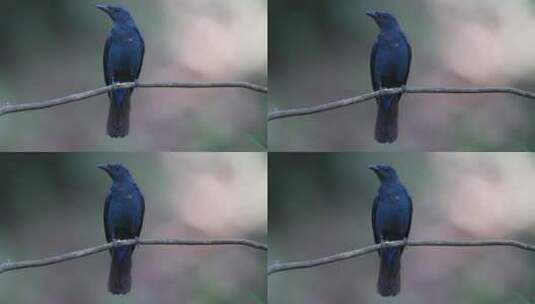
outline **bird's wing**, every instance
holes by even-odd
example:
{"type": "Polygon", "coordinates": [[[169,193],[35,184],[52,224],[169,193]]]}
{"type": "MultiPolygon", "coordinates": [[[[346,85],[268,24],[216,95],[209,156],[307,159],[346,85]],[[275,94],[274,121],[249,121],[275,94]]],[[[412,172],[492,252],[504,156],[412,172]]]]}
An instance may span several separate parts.
{"type": "Polygon", "coordinates": [[[378,80],[377,82],[375,69],[376,63],[377,49],[378,45],[377,42],[373,44],[370,61],[370,68],[372,84],[373,90],[376,91],[380,89],[380,85],[378,80]]]}
{"type": "Polygon", "coordinates": [[[141,191],[137,185],[135,183],[134,185],[138,193],[141,200],[141,214],[140,223],[138,228],[136,232],[136,236],[140,236],[141,231],[143,224],[145,209],[145,202],[144,197],[141,191]]]}
{"type": "Polygon", "coordinates": [[[145,51],[145,43],[143,38],[140,32],[136,29],[140,39],[141,43],[141,50],[140,54],[141,56],[140,60],[139,65],[136,72],[135,78],[138,79],[140,75],[144,59],[145,51]]]}
{"type": "Polygon", "coordinates": [[[141,196],[142,203],[141,208],[141,219],[138,231],[137,230],[136,234],[139,238],[143,224],[145,209],[145,205],[144,198],[145,197],[141,196]]]}
{"type": "Polygon", "coordinates": [[[407,66],[405,70],[406,72],[404,76],[403,83],[405,84],[407,83],[411,65],[412,59],[412,50],[411,46],[408,41],[406,37],[404,35],[404,39],[408,49],[408,55],[407,66]]]}
{"type": "Polygon", "coordinates": [[[107,40],[106,41],[104,49],[103,62],[105,81],[106,85],[111,85],[113,80],[110,72],[108,68],[108,62],[109,54],[111,46],[111,36],[108,36],[107,40]]]}
{"type": "Polygon", "coordinates": [[[110,204],[111,197],[111,193],[109,194],[108,194],[105,201],[104,212],[104,225],[105,235],[107,242],[111,242],[112,240],[112,238],[109,230],[108,229],[108,212],[110,204]]]}
{"type": "Polygon", "coordinates": [[[374,200],[372,208],[372,228],[374,236],[374,239],[375,243],[380,243],[380,239],[378,234],[376,230],[376,216],[378,201],[379,197],[377,195],[374,199],[374,200]]]}
{"type": "Polygon", "coordinates": [[[410,196],[410,195],[407,194],[407,195],[409,202],[409,215],[408,228],[405,234],[405,238],[408,238],[410,232],[412,221],[412,215],[413,211],[412,200],[410,196]]]}

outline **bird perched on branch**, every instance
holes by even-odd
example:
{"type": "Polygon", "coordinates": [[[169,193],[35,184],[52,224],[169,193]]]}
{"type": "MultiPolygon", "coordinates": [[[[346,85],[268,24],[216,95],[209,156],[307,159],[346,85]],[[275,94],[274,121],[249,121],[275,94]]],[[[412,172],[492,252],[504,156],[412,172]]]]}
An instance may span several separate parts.
{"type": "MultiPolygon", "coordinates": [[[[396,19],[393,15],[385,12],[368,12],[367,15],[374,19],[380,30],[372,50],[370,63],[372,84],[374,91],[386,88],[392,88],[404,86],[406,85],[410,69],[412,54],[411,47],[406,37],[396,19]]],[[[398,111],[401,94],[379,96],[377,99],[378,108],[375,129],[375,139],[380,143],[392,143],[398,138],[398,111]]]]}
{"type": "MultiPolygon", "coordinates": [[[[110,16],[113,22],[112,29],[106,41],[104,52],[104,71],[105,81],[107,85],[111,85],[115,83],[132,82],[136,82],[139,77],[143,62],[145,49],[144,40],[130,13],[124,7],[100,4],[96,6],[110,16]]],[[[107,125],[107,132],[110,137],[115,138],[127,136],[129,132],[130,100],[134,88],[128,89],[116,89],[108,93],[110,100],[110,107],[107,125]]]]}
{"type": "MultiPolygon", "coordinates": [[[[132,239],[139,237],[142,227],[145,207],[144,202],[144,198],[141,192],[127,168],[119,164],[106,164],[97,166],[103,170],[110,176],[113,181],[110,192],[106,198],[104,210],[104,222],[105,234],[107,242],[111,242],[115,240],[132,239]]],[[[111,259],[111,266],[109,275],[108,288],[109,292],[113,294],[125,294],[129,292],[131,288],[131,277],[132,255],[136,245],[124,246],[110,249],[111,259]]]]}
{"type": "MultiPolygon", "coordinates": [[[[376,197],[375,197],[372,210],[372,227],[376,245],[385,241],[390,241],[407,240],[410,231],[412,216],[412,200],[407,190],[401,183],[395,169],[387,165],[375,165],[368,168],[373,170],[379,179],[381,184],[376,197]]],[[[378,250],[380,258],[380,267],[377,288],[378,293],[383,296],[394,296],[398,294],[400,290],[400,276],[401,256],[403,252],[403,247],[391,247],[378,250]]]]}

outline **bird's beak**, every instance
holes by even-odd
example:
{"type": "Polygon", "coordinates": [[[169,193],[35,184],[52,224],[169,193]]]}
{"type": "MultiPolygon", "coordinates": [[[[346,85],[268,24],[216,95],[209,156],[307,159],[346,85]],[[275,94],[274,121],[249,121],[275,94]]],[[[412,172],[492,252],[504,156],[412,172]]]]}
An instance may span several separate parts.
{"type": "Polygon", "coordinates": [[[109,172],[109,165],[107,164],[99,164],[97,167],[102,170],[106,172],[109,172]]]}
{"type": "Polygon", "coordinates": [[[377,166],[373,165],[371,166],[370,166],[367,168],[375,172],[376,173],[380,172],[379,171],[379,168],[377,166]]]}
{"type": "Polygon", "coordinates": [[[96,7],[104,12],[109,15],[110,15],[110,10],[108,5],[102,4],[98,4],[100,5],[96,5],[96,7]]]}
{"type": "Polygon", "coordinates": [[[367,11],[369,12],[366,12],[366,16],[367,15],[372,18],[375,19],[376,19],[377,16],[375,12],[371,11],[367,11]]]}

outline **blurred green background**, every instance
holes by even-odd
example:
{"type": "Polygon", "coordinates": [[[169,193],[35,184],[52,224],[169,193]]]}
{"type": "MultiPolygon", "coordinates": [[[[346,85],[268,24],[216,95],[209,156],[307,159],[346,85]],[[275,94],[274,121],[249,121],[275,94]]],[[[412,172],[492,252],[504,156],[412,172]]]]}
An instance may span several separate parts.
{"type": "MultiPolygon", "coordinates": [[[[419,0],[399,1],[377,0],[317,0],[304,3],[296,1],[269,0],[269,49],[270,109],[281,109],[307,107],[371,92],[369,64],[370,51],[378,32],[378,26],[364,13],[369,10],[386,10],[397,16],[413,47],[413,61],[408,87],[470,87],[500,85],[535,91],[535,62],[532,50],[535,45],[535,0],[502,1],[498,0],[419,0]]],[[[377,106],[374,101],[313,115],[273,121],[269,123],[269,149],[275,151],[464,151],[532,151],[535,147],[534,105],[527,99],[509,95],[490,94],[457,95],[405,95],[401,102],[399,139],[392,145],[379,145],[372,139],[377,106]]]]}
{"type": "MultiPolygon", "coordinates": [[[[266,243],[267,209],[267,161],[265,153],[238,153],[96,154],[16,154],[2,153],[0,157],[3,169],[0,181],[2,193],[0,219],[0,262],[41,258],[105,243],[102,218],[105,198],[111,185],[111,179],[95,166],[100,162],[121,162],[128,167],[145,195],[146,209],[142,238],[220,239],[225,238],[245,238],[266,243]]],[[[202,303],[265,303],[266,293],[265,267],[267,253],[245,247],[227,246],[144,246],[136,249],[134,256],[132,293],[123,297],[110,295],[106,290],[110,259],[107,252],[46,267],[18,270],[0,275],[0,303],[7,303],[202,303]]]]}
{"type": "MultiPolygon", "coordinates": [[[[414,209],[410,238],[416,240],[490,239],[496,238],[513,239],[535,244],[535,205],[533,201],[533,181],[535,177],[535,155],[527,153],[370,153],[294,154],[270,153],[269,158],[269,254],[268,263],[313,259],[373,244],[371,221],[372,202],[379,186],[376,176],[367,168],[370,164],[389,163],[397,169],[401,180],[411,193],[414,209]]],[[[379,259],[375,253],[333,264],[312,268],[278,273],[270,275],[268,298],[271,304],[294,303],[320,304],[335,303],[486,303],[531,303],[535,301],[534,284],[535,254],[508,247],[457,247],[453,248],[411,247],[406,249],[402,262],[402,286],[400,296],[390,299],[382,298],[375,293],[379,259]]]]}
{"type": "MultiPolygon", "coordinates": [[[[239,89],[139,89],[134,93],[131,120],[131,134],[124,140],[114,140],[104,136],[109,102],[105,94],[87,101],[39,111],[11,114],[0,118],[0,149],[4,151],[240,151],[264,151],[266,136],[265,116],[267,99],[265,95],[239,89]]],[[[109,2],[125,5],[129,8],[142,32],[146,43],[146,54],[140,81],[177,81],[186,82],[227,81],[247,81],[265,85],[267,80],[267,0],[159,0],[155,1],[126,0],[109,2]]],[[[0,103],[16,104],[50,99],[104,86],[102,60],[104,44],[111,26],[109,18],[95,7],[102,0],[36,0],[14,1],[3,1],[0,16],[0,103]]]]}

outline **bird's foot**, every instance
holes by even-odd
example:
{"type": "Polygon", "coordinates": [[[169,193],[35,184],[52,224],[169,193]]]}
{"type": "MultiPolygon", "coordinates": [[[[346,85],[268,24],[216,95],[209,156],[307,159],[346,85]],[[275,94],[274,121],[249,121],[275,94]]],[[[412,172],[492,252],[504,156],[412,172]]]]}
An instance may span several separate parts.
{"type": "Polygon", "coordinates": [[[119,247],[119,241],[121,240],[117,239],[112,239],[111,244],[112,242],[112,247],[115,248],[119,247]]]}
{"type": "Polygon", "coordinates": [[[382,239],[381,238],[380,244],[380,248],[383,249],[386,247],[386,242],[382,239]]]}

